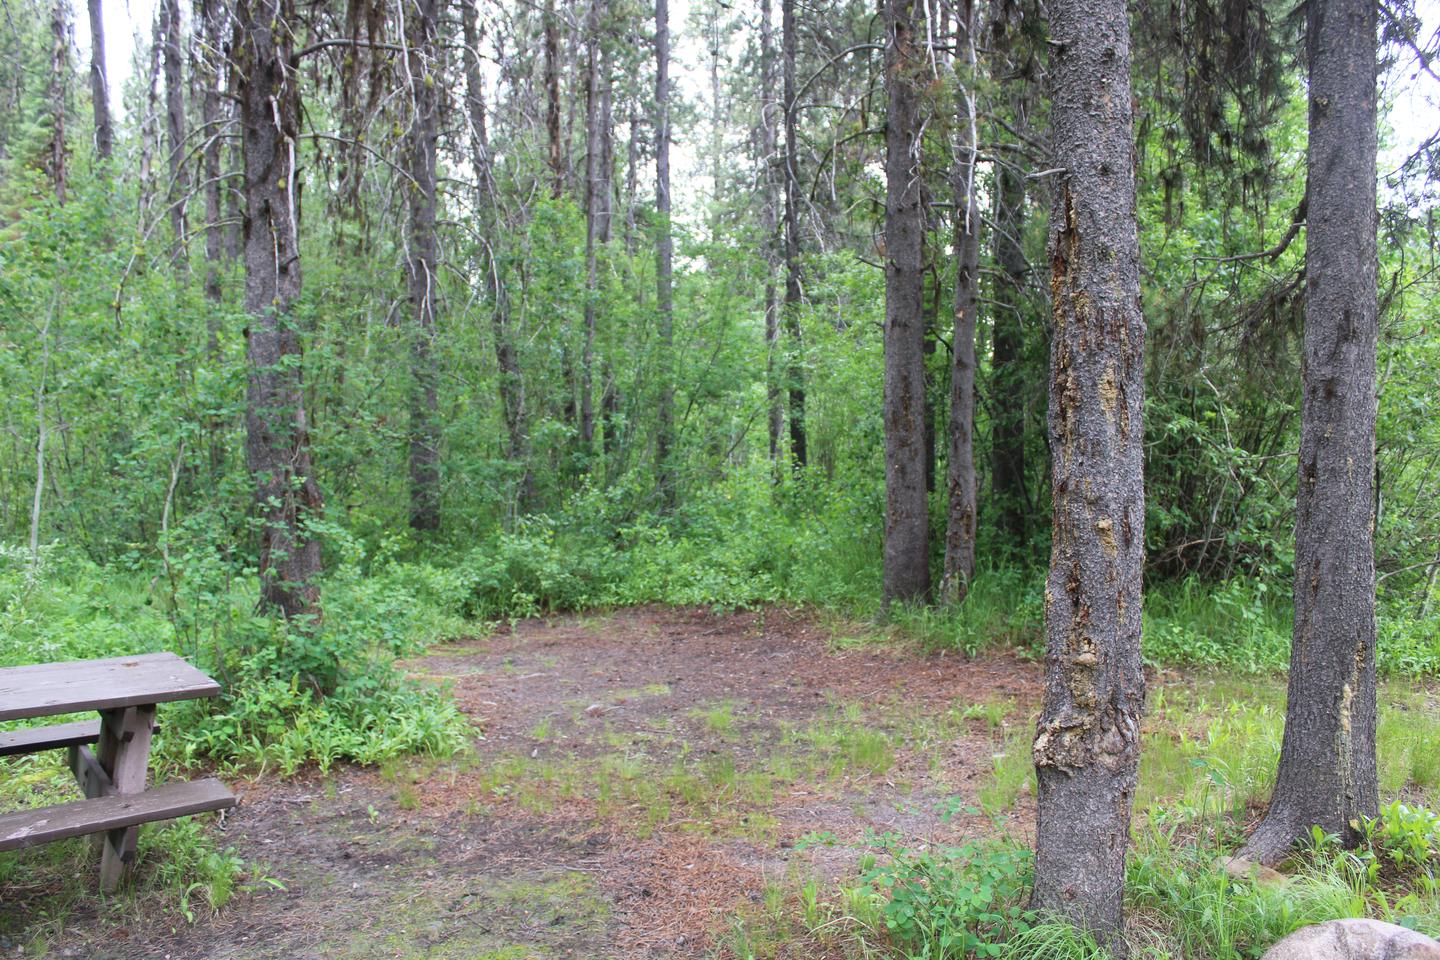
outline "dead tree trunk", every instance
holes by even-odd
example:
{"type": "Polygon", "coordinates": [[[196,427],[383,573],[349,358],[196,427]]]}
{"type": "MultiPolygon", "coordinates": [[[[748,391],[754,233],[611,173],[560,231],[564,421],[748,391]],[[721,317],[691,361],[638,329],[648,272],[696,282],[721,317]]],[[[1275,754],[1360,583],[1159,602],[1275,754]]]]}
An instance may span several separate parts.
{"type": "Polygon", "coordinates": [[[1046,686],[1033,752],[1039,786],[1033,907],[1058,914],[1093,932],[1111,951],[1123,951],[1122,920],[1125,861],[1139,756],[1144,683],[1141,665],[1141,580],[1144,541],[1143,440],[1143,360],[1145,328],[1139,309],[1139,274],[1128,18],[1125,0],[1061,0],[1051,5],[1051,134],[1056,166],[1064,170],[1055,183],[1050,234],[1053,333],[1049,391],[1049,432],[1053,461],[1053,544],[1046,593],[1046,686]]]}
{"type": "Polygon", "coordinates": [[[170,183],[166,195],[169,205],[169,215],[176,245],[177,265],[182,272],[187,268],[186,243],[186,207],[189,188],[186,166],[184,94],[182,70],[182,32],[179,0],[162,0],[164,24],[164,67],[166,130],[166,142],[170,183]]]}
{"type": "Polygon", "coordinates": [[[962,0],[957,8],[958,28],[956,32],[958,85],[956,154],[952,177],[956,208],[955,236],[956,264],[947,465],[947,523],[941,597],[946,603],[963,601],[974,575],[977,497],[973,437],[974,426],[975,342],[978,303],[980,227],[976,183],[977,111],[973,93],[976,56],[974,4],[969,0],[962,0]]]}
{"type": "Polygon", "coordinates": [[[808,460],[805,407],[804,360],[800,313],[802,298],[798,210],[799,198],[796,81],[796,54],[797,32],[793,0],[782,0],[782,71],[783,79],[785,152],[784,159],[784,233],[785,287],[783,319],[789,343],[786,367],[791,465],[802,471],[808,460]]]}
{"type": "Polygon", "coordinates": [[[913,0],[885,0],[887,114],[886,119],[886,197],[883,253],[886,278],[886,303],[884,335],[884,416],[886,497],[883,562],[883,602],[927,601],[930,591],[928,506],[925,483],[925,386],[923,345],[925,328],[923,254],[924,216],[921,181],[920,104],[925,65],[915,32],[913,0]]]}
{"type": "Polygon", "coordinates": [[[660,375],[656,453],[657,484],[662,505],[668,509],[674,502],[673,436],[674,370],[672,266],[673,244],[671,229],[669,43],[668,0],[656,0],[656,99],[657,311],[659,318],[660,375]]]}
{"type": "Polygon", "coordinates": [[[407,281],[413,324],[410,340],[411,371],[408,448],[410,483],[409,523],[413,530],[432,532],[440,528],[439,426],[437,415],[438,396],[434,354],[435,327],[438,296],[438,251],[436,233],[436,165],[439,119],[439,85],[444,81],[438,57],[437,28],[439,0],[411,0],[407,3],[406,60],[412,99],[412,116],[407,138],[408,196],[408,229],[407,281]]]}
{"type": "Polygon", "coordinates": [[[311,466],[300,359],[302,348],[292,310],[302,288],[297,227],[300,215],[296,158],[299,148],[299,94],[293,56],[293,13],[288,0],[237,0],[234,10],[237,25],[234,49],[243,141],[245,210],[244,215],[245,308],[249,318],[247,354],[246,441],[247,464],[256,483],[257,511],[261,519],[260,546],[261,608],[313,627],[320,617],[318,577],[321,571],[320,543],[307,528],[309,520],[320,516],[324,503],[311,466]]]}
{"type": "Polygon", "coordinates": [[[105,67],[105,46],[104,27],[101,0],[88,0],[88,10],[91,38],[91,61],[90,74],[95,133],[95,145],[98,158],[103,161],[111,160],[113,152],[114,135],[108,96],[108,85],[105,67]]]}
{"type": "Polygon", "coordinates": [[[1377,93],[1376,5],[1370,0],[1313,0],[1308,9],[1309,98],[1308,209],[1302,417],[1297,500],[1294,598],[1295,614],[1285,727],[1276,786],[1268,813],[1241,853],[1264,864],[1278,861],[1314,825],[1356,843],[1358,819],[1377,814],[1374,514],[1377,328],[1377,214],[1376,199],[1377,93]]]}

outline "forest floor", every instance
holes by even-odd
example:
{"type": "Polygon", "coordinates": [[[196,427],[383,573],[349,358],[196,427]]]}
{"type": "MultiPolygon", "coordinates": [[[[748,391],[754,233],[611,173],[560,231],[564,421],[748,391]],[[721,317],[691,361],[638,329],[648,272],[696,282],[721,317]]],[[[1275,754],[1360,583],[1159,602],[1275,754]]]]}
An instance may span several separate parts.
{"type": "MultiPolygon", "coordinates": [[[[1039,666],[1003,652],[972,660],[862,642],[864,629],[779,610],[718,614],[696,609],[643,608],[609,614],[523,622],[486,638],[445,644],[407,663],[413,674],[446,684],[483,734],[463,756],[234,783],[243,801],[225,820],[220,841],[245,859],[252,879],[213,917],[198,908],[192,924],[138,897],[122,918],[78,900],[49,943],[58,956],[129,958],[465,958],[470,959],[703,956],[722,944],[732,919],[792,893],[809,877],[829,884],[853,875],[869,832],[896,834],[910,847],[1007,832],[1024,839],[1033,827],[1033,805],[1022,782],[996,800],[997,756],[1023,742],[1040,695],[1039,666]],[[946,818],[947,797],[973,809],[946,818]]],[[[42,906],[45,890],[16,890],[6,910],[42,906]]]]}

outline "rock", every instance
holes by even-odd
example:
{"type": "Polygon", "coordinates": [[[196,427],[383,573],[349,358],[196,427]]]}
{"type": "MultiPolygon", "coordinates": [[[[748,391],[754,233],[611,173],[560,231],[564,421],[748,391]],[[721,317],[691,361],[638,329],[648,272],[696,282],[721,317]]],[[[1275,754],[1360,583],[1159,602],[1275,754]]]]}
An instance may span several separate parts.
{"type": "Polygon", "coordinates": [[[1371,919],[1340,919],[1302,928],[1272,946],[1263,956],[1262,960],[1440,960],[1440,942],[1422,934],[1393,924],[1371,919]]]}
{"type": "Polygon", "coordinates": [[[1223,860],[1223,868],[1228,875],[1235,879],[1252,879],[1257,885],[1282,885],[1289,882],[1289,877],[1273,869],[1246,859],[1236,857],[1223,860]]]}

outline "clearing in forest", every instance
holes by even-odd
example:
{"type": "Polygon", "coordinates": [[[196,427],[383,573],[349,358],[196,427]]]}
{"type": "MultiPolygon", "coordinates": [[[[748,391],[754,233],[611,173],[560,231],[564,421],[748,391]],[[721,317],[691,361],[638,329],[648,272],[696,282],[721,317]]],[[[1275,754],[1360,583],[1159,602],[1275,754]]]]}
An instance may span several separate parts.
{"type": "Polygon", "coordinates": [[[484,639],[447,644],[408,664],[413,674],[444,683],[484,732],[471,751],[456,758],[234,783],[243,803],[226,818],[222,840],[272,883],[249,883],[216,917],[195,906],[193,923],[176,924],[173,907],[135,899],[119,910],[79,894],[41,930],[56,901],[54,888],[13,889],[9,909],[37,911],[15,946],[41,934],[63,955],[110,958],[447,958],[702,956],[723,942],[731,918],[787,897],[810,877],[829,883],[851,877],[868,833],[896,833],[910,846],[1006,831],[1028,836],[1031,804],[1011,803],[1026,781],[996,778],[997,756],[1023,742],[1039,695],[1037,666],[1003,653],[974,660],[837,642],[835,629],[781,610],[731,613],[646,608],[599,616],[524,622],[484,639]]]}

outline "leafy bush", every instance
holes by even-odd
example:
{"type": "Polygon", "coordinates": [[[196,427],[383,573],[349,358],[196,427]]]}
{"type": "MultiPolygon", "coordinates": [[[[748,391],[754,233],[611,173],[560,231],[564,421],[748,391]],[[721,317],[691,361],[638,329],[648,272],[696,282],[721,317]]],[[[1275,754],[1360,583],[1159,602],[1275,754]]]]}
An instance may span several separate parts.
{"type": "Polygon", "coordinates": [[[1013,840],[991,841],[929,851],[911,851],[900,846],[893,836],[878,837],[877,844],[891,859],[868,872],[864,879],[885,896],[884,921],[889,936],[914,960],[943,960],[970,956],[995,958],[1005,953],[1004,943],[1013,935],[1033,928],[1040,916],[1022,906],[1032,879],[1032,853],[1013,840]]]}

